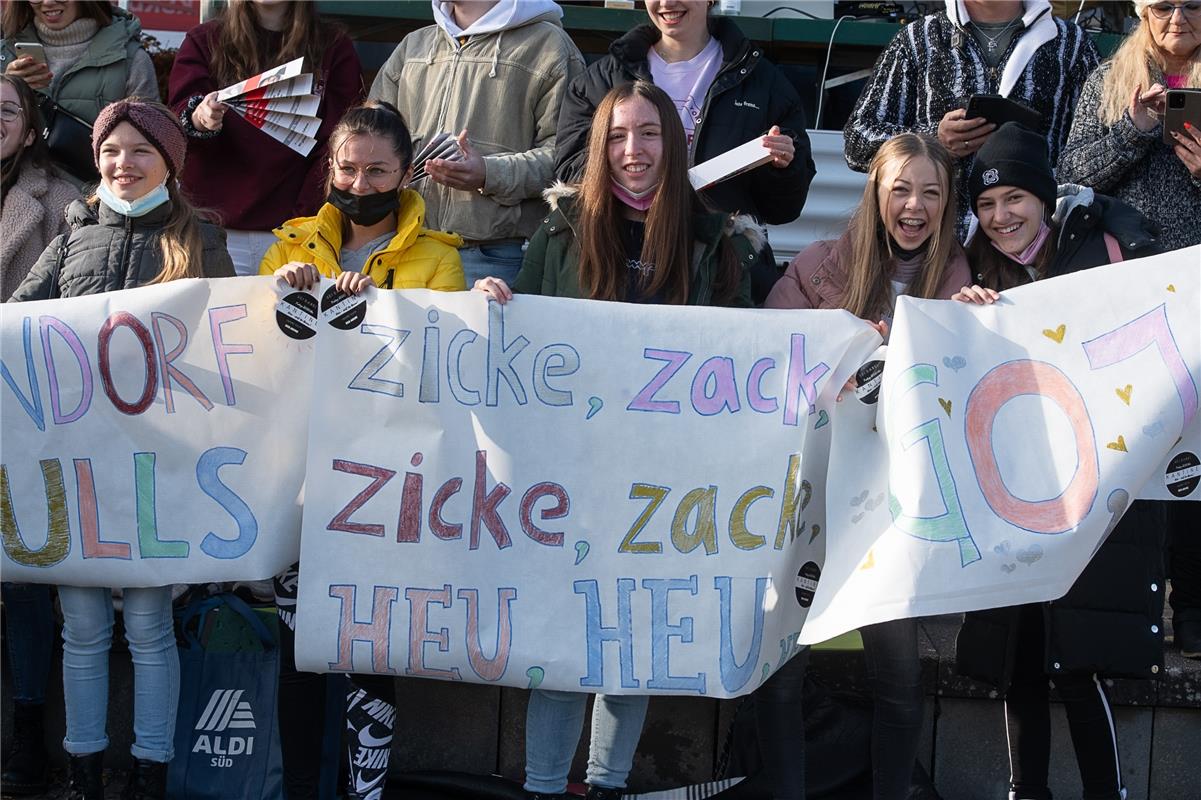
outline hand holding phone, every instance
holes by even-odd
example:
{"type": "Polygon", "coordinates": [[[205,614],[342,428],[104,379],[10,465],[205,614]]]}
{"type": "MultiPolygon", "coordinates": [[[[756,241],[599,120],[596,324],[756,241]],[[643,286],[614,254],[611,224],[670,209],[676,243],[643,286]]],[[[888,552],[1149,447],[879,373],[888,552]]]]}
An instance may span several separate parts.
{"type": "Polygon", "coordinates": [[[1201,129],[1201,89],[1173,89],[1166,92],[1165,110],[1163,120],[1163,138],[1165,143],[1169,145],[1177,144],[1171,133],[1186,134],[1185,124],[1190,125],[1194,131],[1201,129]]]}
{"type": "Polygon", "coordinates": [[[1008,122],[1015,122],[1037,133],[1042,130],[1043,120],[1041,113],[1021,103],[1000,95],[973,95],[969,98],[966,108],[968,118],[983,118],[998,127],[1008,122]]]}
{"type": "Polygon", "coordinates": [[[33,89],[42,89],[48,87],[53,76],[48,67],[44,48],[42,44],[34,42],[17,42],[12,45],[18,57],[6,67],[5,74],[23,79],[33,89]]]}
{"type": "Polygon", "coordinates": [[[1163,131],[1164,141],[1173,147],[1174,152],[1195,179],[1201,180],[1201,90],[1184,89],[1167,91],[1163,131]]]}

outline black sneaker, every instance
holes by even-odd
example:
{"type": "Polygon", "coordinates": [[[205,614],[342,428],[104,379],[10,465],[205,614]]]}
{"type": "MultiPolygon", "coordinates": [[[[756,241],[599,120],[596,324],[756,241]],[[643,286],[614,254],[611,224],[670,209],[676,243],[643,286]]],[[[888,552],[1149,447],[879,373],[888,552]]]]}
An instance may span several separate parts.
{"type": "Polygon", "coordinates": [[[5,750],[3,764],[3,773],[0,779],[0,790],[6,795],[26,796],[44,794],[48,785],[48,756],[44,745],[43,704],[14,703],[13,735],[5,750]]]}
{"type": "Polygon", "coordinates": [[[589,786],[585,800],[620,800],[624,795],[624,789],[595,786],[589,786]]]}

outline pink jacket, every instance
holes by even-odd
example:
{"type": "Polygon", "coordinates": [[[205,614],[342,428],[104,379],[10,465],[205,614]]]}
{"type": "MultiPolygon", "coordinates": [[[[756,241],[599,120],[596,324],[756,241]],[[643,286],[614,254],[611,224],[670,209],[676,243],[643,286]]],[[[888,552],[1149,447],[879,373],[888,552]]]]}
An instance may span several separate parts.
{"type": "MultiPolygon", "coordinates": [[[[849,258],[850,248],[849,238],[845,235],[838,240],[817,241],[800,253],[788,266],[784,274],[775,284],[764,304],[767,308],[790,309],[837,309],[842,307],[842,299],[847,281],[847,271],[844,265],[849,258]]],[[[938,299],[948,299],[961,288],[971,283],[971,273],[965,253],[959,243],[954,243],[946,274],[937,294],[938,299]]]]}

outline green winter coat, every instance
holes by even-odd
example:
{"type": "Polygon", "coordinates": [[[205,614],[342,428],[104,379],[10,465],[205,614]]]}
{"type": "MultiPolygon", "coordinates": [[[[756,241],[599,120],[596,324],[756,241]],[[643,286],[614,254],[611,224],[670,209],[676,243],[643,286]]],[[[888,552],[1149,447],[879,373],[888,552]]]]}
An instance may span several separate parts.
{"type": "MultiPolygon", "coordinates": [[[[55,75],[49,87],[42,91],[58,103],[68,112],[91,123],[106,105],[126,97],[129,93],[127,86],[129,66],[135,58],[149,58],[140,45],[141,25],[137,18],[120,8],[114,8],[112,23],[98,30],[82,57],[65,71],[55,75]]],[[[0,40],[0,70],[17,58],[12,43],[17,42],[39,42],[36,29],[32,23],[14,37],[0,40]]]]}
{"type": "MultiPolygon", "coordinates": [[[[559,183],[545,193],[552,210],[531,238],[520,270],[511,288],[515,293],[557,297],[584,298],[579,283],[579,250],[575,243],[574,218],[575,188],[559,183]]],[[[701,306],[717,305],[712,294],[718,266],[719,244],[723,236],[728,236],[740,263],[741,276],[738,294],[722,305],[737,307],[752,307],[750,269],[763,245],[758,230],[749,217],[734,216],[721,212],[708,212],[694,216],[693,225],[695,239],[687,304],[701,306]]]]}

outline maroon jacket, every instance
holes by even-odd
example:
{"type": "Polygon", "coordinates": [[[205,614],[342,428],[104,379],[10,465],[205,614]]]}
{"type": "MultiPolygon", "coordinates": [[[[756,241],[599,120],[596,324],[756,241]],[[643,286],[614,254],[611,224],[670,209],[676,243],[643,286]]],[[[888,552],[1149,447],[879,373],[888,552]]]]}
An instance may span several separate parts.
{"type": "MultiPolygon", "coordinates": [[[[327,157],[326,141],[343,114],[363,96],[361,66],[350,38],[339,32],[324,50],[321,72],[316,78],[313,92],[323,96],[317,114],[323,121],[317,135],[318,145],[305,158],[230,111],[226,113],[220,135],[207,139],[189,138],[187,159],[181,180],[188,195],[199,207],[218,212],[225,227],[240,230],[268,231],[289,218],[314,215],[323,202],[327,157]]],[[[169,79],[169,106],[181,113],[191,97],[220,89],[210,71],[210,54],[220,20],[213,20],[189,30],[177,54],[169,79]]],[[[268,45],[278,45],[283,34],[269,32],[264,36],[268,45]]]]}
{"type": "MultiPolygon", "coordinates": [[[[773,288],[764,304],[765,308],[794,309],[840,309],[848,277],[845,262],[850,257],[850,242],[845,234],[838,241],[816,241],[795,257],[773,288]]],[[[965,252],[957,242],[953,244],[942,285],[937,294],[937,299],[948,299],[961,288],[971,284],[971,274],[965,252]]]]}

